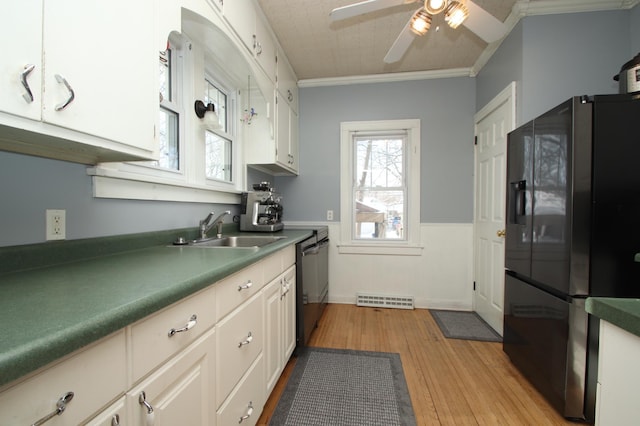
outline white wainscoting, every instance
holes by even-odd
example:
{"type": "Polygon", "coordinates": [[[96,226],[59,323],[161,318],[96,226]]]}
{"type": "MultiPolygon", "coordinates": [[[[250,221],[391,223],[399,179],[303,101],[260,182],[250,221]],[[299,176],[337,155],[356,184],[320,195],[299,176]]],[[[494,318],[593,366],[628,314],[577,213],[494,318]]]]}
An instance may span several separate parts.
{"type": "Polygon", "coordinates": [[[413,296],[417,308],[472,310],[473,302],[473,224],[427,223],[421,224],[421,243],[423,247],[421,256],[340,254],[337,249],[340,239],[340,223],[329,222],[330,245],[329,256],[329,302],[334,303],[355,304],[357,292],[380,294],[413,296]]]}

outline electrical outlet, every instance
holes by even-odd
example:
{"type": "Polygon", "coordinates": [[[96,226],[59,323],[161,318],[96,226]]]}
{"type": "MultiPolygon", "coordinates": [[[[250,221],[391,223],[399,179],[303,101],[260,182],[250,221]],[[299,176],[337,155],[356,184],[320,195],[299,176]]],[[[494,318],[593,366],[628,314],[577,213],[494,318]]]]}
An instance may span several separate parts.
{"type": "Polygon", "coordinates": [[[334,214],[333,210],[327,210],[327,221],[333,221],[334,214]]]}
{"type": "Polygon", "coordinates": [[[66,238],[66,211],[62,210],[46,209],[46,240],[62,240],[66,238]]]}

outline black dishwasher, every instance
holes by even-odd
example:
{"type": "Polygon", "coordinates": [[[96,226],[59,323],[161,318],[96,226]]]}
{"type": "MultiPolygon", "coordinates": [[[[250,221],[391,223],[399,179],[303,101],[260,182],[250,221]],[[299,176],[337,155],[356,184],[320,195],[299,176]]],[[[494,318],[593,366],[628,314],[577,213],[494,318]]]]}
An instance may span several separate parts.
{"type": "Polygon", "coordinates": [[[297,347],[302,347],[306,345],[321,316],[328,301],[328,248],[329,244],[328,227],[323,226],[312,228],[314,234],[309,238],[297,244],[296,249],[296,289],[297,293],[296,320],[297,347]]]}

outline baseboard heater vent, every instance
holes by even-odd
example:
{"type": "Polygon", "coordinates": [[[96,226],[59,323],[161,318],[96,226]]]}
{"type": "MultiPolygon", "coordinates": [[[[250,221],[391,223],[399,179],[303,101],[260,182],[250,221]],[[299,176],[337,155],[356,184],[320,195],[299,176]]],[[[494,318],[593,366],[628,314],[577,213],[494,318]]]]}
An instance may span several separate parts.
{"type": "Polygon", "coordinates": [[[414,298],[411,296],[385,295],[381,295],[357,293],[357,306],[376,307],[406,309],[414,309],[414,298]]]}

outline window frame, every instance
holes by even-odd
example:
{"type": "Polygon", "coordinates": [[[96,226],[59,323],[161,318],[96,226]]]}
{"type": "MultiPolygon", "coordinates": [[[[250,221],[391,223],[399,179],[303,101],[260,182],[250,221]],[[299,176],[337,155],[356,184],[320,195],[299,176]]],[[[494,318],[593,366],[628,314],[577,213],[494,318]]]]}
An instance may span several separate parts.
{"type": "Polygon", "coordinates": [[[338,245],[339,253],[350,254],[380,254],[403,255],[420,255],[422,251],[420,232],[420,119],[402,119],[400,120],[386,120],[342,122],[340,126],[341,178],[341,219],[340,230],[341,240],[338,245]],[[394,240],[390,239],[355,239],[354,204],[355,172],[355,136],[363,133],[371,135],[388,135],[394,132],[406,132],[406,152],[403,152],[406,168],[405,177],[407,189],[405,194],[407,210],[405,214],[405,239],[394,240]]]}

